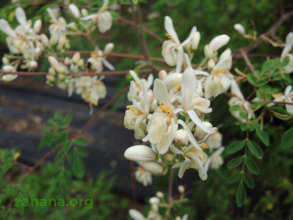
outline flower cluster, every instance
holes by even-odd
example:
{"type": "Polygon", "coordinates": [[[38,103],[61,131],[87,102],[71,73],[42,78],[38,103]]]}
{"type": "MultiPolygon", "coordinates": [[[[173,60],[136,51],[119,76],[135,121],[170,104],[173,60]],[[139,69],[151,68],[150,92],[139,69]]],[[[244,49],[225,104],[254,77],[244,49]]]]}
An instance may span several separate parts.
{"type": "MultiPolygon", "coordinates": [[[[37,68],[38,64],[38,60],[44,50],[46,46],[46,35],[40,33],[41,28],[42,24],[41,20],[36,20],[33,25],[32,20],[27,20],[24,10],[18,6],[15,11],[15,15],[17,20],[19,24],[15,29],[11,28],[7,21],[4,19],[0,19],[0,30],[7,35],[6,42],[8,47],[11,54],[7,54],[1,59],[4,65],[2,69],[5,72],[15,72],[19,67],[23,69],[33,70],[37,68]]],[[[6,81],[10,81],[15,79],[18,75],[6,74],[2,76],[2,80],[6,81]]]]}
{"type": "MultiPolygon", "coordinates": [[[[130,87],[128,97],[132,104],[128,106],[125,114],[124,123],[126,128],[134,130],[135,138],[151,145],[138,145],[130,147],[125,151],[124,155],[127,159],[135,161],[145,170],[155,175],[162,175],[166,173],[169,168],[179,168],[179,177],[181,178],[186,170],[190,168],[197,170],[201,179],[206,181],[207,177],[207,172],[209,168],[214,169],[218,168],[223,162],[221,155],[224,149],[222,146],[222,136],[212,124],[207,121],[207,114],[213,111],[210,106],[210,99],[228,90],[231,84],[236,84],[230,71],[232,63],[231,49],[225,50],[218,59],[217,51],[222,47],[228,43],[229,39],[228,35],[221,35],[214,38],[209,44],[205,46],[205,61],[194,70],[190,60],[199,43],[200,35],[195,26],[193,27],[187,39],[181,43],[173,26],[171,18],[165,17],[165,28],[170,39],[163,43],[163,47],[162,54],[167,64],[174,66],[176,65],[176,70],[171,72],[161,71],[159,74],[159,79],[154,80],[152,74],[146,79],[140,79],[134,71],[129,71],[134,80],[130,82],[130,87]]],[[[242,96],[236,93],[234,99],[237,99],[237,104],[246,106],[245,101],[242,96]]]]}
{"type": "Polygon", "coordinates": [[[23,9],[19,7],[14,11],[19,25],[13,30],[5,19],[0,19],[0,30],[7,34],[7,45],[11,54],[5,55],[2,59],[4,65],[1,70],[6,73],[0,79],[7,81],[14,80],[18,75],[6,74],[8,72],[16,72],[19,68],[29,70],[35,70],[38,66],[38,62],[41,57],[47,57],[50,65],[47,76],[47,82],[50,86],[57,85],[59,88],[68,90],[69,96],[73,93],[80,94],[82,98],[92,106],[98,105],[99,99],[106,97],[106,88],[102,81],[103,77],[91,76],[84,76],[80,73],[91,72],[102,72],[105,67],[110,70],[114,70],[114,67],[105,58],[111,53],[114,47],[114,43],[107,43],[103,51],[97,45],[93,45],[95,50],[86,58],[81,57],[80,53],[75,53],[71,58],[57,55],[62,54],[71,48],[69,37],[71,35],[78,35],[90,38],[91,33],[96,29],[103,33],[109,30],[112,25],[112,18],[111,13],[107,10],[109,1],[105,0],[103,5],[95,14],[89,15],[86,9],[79,10],[77,6],[73,4],[65,4],[68,10],[73,17],[74,22],[67,23],[66,19],[60,15],[60,9],[57,7],[47,9],[51,23],[48,28],[49,36],[41,32],[42,21],[38,20],[33,23],[27,19],[23,9]]]}

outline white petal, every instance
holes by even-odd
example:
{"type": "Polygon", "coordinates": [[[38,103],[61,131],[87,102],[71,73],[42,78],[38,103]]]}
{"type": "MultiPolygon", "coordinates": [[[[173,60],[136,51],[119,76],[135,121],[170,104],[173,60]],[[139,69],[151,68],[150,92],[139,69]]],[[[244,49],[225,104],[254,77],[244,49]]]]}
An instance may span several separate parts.
{"type": "Polygon", "coordinates": [[[282,58],[284,58],[289,52],[293,46],[293,32],[290,32],[286,37],[286,41],[285,46],[282,52],[281,57],[282,58]]]}
{"type": "Polygon", "coordinates": [[[210,128],[205,125],[200,119],[195,112],[196,111],[191,110],[187,111],[187,112],[191,120],[200,128],[207,133],[211,134],[215,132],[217,130],[214,128],[210,128]]]}
{"type": "Polygon", "coordinates": [[[92,14],[81,18],[81,20],[88,20],[95,19],[97,16],[97,14],[92,14]]]}
{"type": "Polygon", "coordinates": [[[284,91],[285,96],[289,95],[291,90],[292,90],[292,85],[290,85],[286,87],[285,92],[284,91]]]}
{"type": "Polygon", "coordinates": [[[177,44],[180,44],[180,42],[178,38],[177,34],[174,28],[172,20],[169,16],[166,16],[165,19],[165,29],[172,38],[177,44]]]}
{"type": "Polygon", "coordinates": [[[213,49],[211,50],[216,51],[225,45],[229,42],[230,38],[228,35],[223,34],[221,35],[220,35],[212,39],[212,40],[209,44],[209,46],[213,49]]]}
{"type": "Polygon", "coordinates": [[[13,36],[15,36],[15,34],[13,30],[11,28],[7,21],[3,19],[0,19],[0,30],[8,35],[13,36]]]}
{"type": "Polygon", "coordinates": [[[232,80],[231,81],[231,93],[235,95],[239,98],[244,100],[244,97],[238,85],[234,79],[232,80]]]}
{"type": "Polygon", "coordinates": [[[183,63],[184,52],[183,47],[180,46],[178,49],[177,61],[176,66],[176,72],[181,72],[181,68],[183,63]]]}
{"type": "Polygon", "coordinates": [[[164,104],[168,104],[168,91],[166,86],[163,82],[162,80],[156,79],[154,83],[154,95],[159,102],[159,103],[164,104]]]}
{"type": "Polygon", "coordinates": [[[187,125],[183,121],[179,119],[178,121],[178,125],[179,123],[187,132],[187,133],[189,140],[194,147],[198,150],[202,151],[202,150],[194,137],[187,125]]]}
{"type": "Polygon", "coordinates": [[[104,58],[103,57],[102,61],[105,66],[110,70],[115,70],[115,67],[109,62],[104,58]]]}
{"type": "Polygon", "coordinates": [[[145,220],[144,216],[138,211],[134,209],[130,209],[129,212],[129,214],[131,217],[132,218],[135,220],[145,220]]]}
{"type": "Polygon", "coordinates": [[[194,26],[193,28],[192,26],[192,29],[189,35],[185,41],[181,44],[183,46],[190,42],[192,39],[197,30],[198,29],[194,26]]]}
{"type": "Polygon", "coordinates": [[[25,24],[27,23],[26,16],[24,10],[20,7],[18,7],[15,12],[16,19],[17,19],[20,24],[25,24]]]}
{"type": "Polygon", "coordinates": [[[194,95],[195,89],[196,80],[194,76],[194,75],[190,69],[186,69],[186,70],[183,75],[182,79],[182,83],[181,94],[182,95],[184,108],[185,110],[190,107],[191,102],[194,95]]]}

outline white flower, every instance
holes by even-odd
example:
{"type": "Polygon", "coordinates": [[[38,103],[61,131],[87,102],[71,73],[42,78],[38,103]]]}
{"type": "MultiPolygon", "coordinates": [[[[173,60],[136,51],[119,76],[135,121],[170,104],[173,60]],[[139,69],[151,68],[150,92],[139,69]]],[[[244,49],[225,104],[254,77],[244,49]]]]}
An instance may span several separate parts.
{"type": "Polygon", "coordinates": [[[237,82],[236,84],[235,80],[232,80],[231,83],[231,93],[236,96],[234,97],[233,97],[228,101],[229,106],[236,106],[234,105],[240,106],[240,109],[232,112],[231,113],[235,118],[242,122],[246,122],[246,121],[251,119],[255,117],[254,114],[253,110],[252,110],[249,102],[245,100],[243,95],[239,88],[237,82]],[[246,114],[247,116],[247,118],[245,118],[241,117],[241,112],[246,114]]]}
{"type": "Polygon", "coordinates": [[[78,7],[74,4],[70,4],[69,7],[69,9],[73,16],[78,19],[79,17],[80,19],[80,12],[78,7]]]}
{"type": "MultiPolygon", "coordinates": [[[[280,95],[280,96],[275,98],[274,101],[279,102],[284,102],[293,103],[293,96],[292,85],[288,85],[290,86],[287,86],[284,92],[284,95],[280,95]]],[[[291,104],[286,104],[286,109],[288,113],[293,114],[293,105],[291,104]]],[[[270,105],[269,103],[269,106],[273,106],[274,104],[275,103],[271,103],[270,105]]]]}
{"type": "Polygon", "coordinates": [[[160,154],[164,154],[168,151],[171,144],[174,138],[175,133],[177,129],[177,125],[174,118],[172,118],[165,113],[163,112],[155,112],[155,113],[151,115],[151,118],[148,124],[147,129],[147,136],[142,140],[145,141],[149,141],[153,146],[154,144],[156,148],[160,154]]]}
{"type": "Polygon", "coordinates": [[[222,159],[221,154],[224,150],[224,148],[222,147],[220,148],[211,155],[210,159],[210,163],[211,169],[218,169],[223,163],[223,157],[222,159]]]}
{"type": "Polygon", "coordinates": [[[184,55],[184,51],[183,47],[193,39],[194,35],[196,32],[196,27],[193,27],[188,37],[185,41],[181,43],[174,28],[172,20],[169,16],[165,16],[165,29],[170,38],[171,39],[164,42],[163,45],[162,55],[168,65],[172,66],[176,65],[176,72],[180,72],[183,63],[184,55]]]}
{"type": "Polygon", "coordinates": [[[178,163],[173,166],[173,168],[175,168],[179,167],[178,177],[181,178],[182,178],[185,172],[188,168],[190,168],[198,170],[199,176],[201,180],[205,181],[207,178],[207,172],[209,164],[209,161],[207,160],[207,156],[205,152],[201,150],[197,150],[197,149],[191,146],[184,150],[185,161],[183,162],[178,163]]]}
{"type": "Polygon", "coordinates": [[[205,56],[208,57],[213,57],[216,52],[222,47],[224,46],[229,42],[230,38],[228,35],[223,34],[218,36],[214,38],[213,38],[209,44],[205,46],[205,56]]]}
{"type": "Polygon", "coordinates": [[[246,32],[244,27],[242,27],[244,26],[240,24],[236,24],[235,23],[234,28],[239,34],[244,35],[246,32]]]}
{"type": "Polygon", "coordinates": [[[147,186],[151,184],[152,182],[152,176],[150,172],[144,169],[140,166],[138,167],[137,168],[135,172],[135,177],[137,181],[141,183],[145,186],[147,186]]]}
{"type": "Polygon", "coordinates": [[[231,83],[231,79],[232,77],[230,73],[230,71],[232,64],[232,60],[231,51],[232,50],[228,49],[221,54],[219,61],[214,67],[212,71],[212,74],[208,77],[207,78],[205,82],[205,97],[208,98],[215,97],[224,92],[227,91],[231,83]]]}
{"type": "Polygon", "coordinates": [[[97,25],[100,32],[103,33],[107,31],[111,28],[112,24],[112,17],[110,12],[106,11],[108,3],[108,0],[104,0],[104,3],[100,10],[97,13],[86,16],[80,19],[83,20],[93,20],[97,25]]]}
{"type": "Polygon", "coordinates": [[[222,144],[222,134],[219,132],[215,132],[215,133],[210,135],[207,140],[208,148],[211,150],[218,149],[222,144]]]}
{"type": "Polygon", "coordinates": [[[124,157],[129,160],[138,161],[143,161],[147,162],[148,161],[152,161],[155,159],[156,155],[154,151],[151,148],[144,145],[137,145],[130,147],[126,149],[124,153],[124,157]]]}

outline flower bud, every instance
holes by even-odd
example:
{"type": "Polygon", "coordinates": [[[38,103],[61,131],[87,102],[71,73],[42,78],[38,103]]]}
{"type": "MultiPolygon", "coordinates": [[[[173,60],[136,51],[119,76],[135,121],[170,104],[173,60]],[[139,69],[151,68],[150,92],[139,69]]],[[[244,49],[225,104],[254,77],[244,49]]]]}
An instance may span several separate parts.
{"type": "Polygon", "coordinates": [[[31,69],[33,69],[37,68],[38,64],[35,60],[33,60],[28,63],[28,67],[31,69]]]}
{"type": "Polygon", "coordinates": [[[104,53],[111,53],[114,48],[114,44],[113,43],[110,43],[106,44],[104,51],[104,53]]]}
{"type": "Polygon", "coordinates": [[[185,145],[187,145],[188,141],[188,138],[187,131],[183,129],[180,129],[176,131],[175,136],[175,141],[178,143],[185,145]]]}
{"type": "Polygon", "coordinates": [[[218,50],[229,42],[230,38],[228,35],[223,34],[221,35],[220,35],[212,39],[212,40],[209,44],[209,45],[213,51],[217,51],[218,50]]]}
{"type": "Polygon", "coordinates": [[[196,31],[191,41],[191,48],[192,50],[196,50],[198,47],[200,39],[200,34],[197,30],[197,33],[196,31]]]}
{"type": "Polygon", "coordinates": [[[40,37],[42,43],[45,47],[49,45],[49,41],[46,35],[45,34],[41,34],[40,37]]]}
{"type": "Polygon", "coordinates": [[[206,45],[204,48],[204,51],[205,57],[210,58],[212,58],[214,54],[214,52],[210,45],[206,45]]]}
{"type": "Polygon", "coordinates": [[[38,19],[34,24],[33,30],[34,28],[35,33],[39,33],[41,29],[42,23],[40,19],[38,19]]]}
{"type": "Polygon", "coordinates": [[[167,72],[165,70],[161,70],[159,73],[159,77],[162,81],[167,75],[167,72]]]}
{"type": "Polygon", "coordinates": [[[81,11],[82,16],[85,16],[83,17],[88,16],[88,11],[87,10],[83,8],[81,11]]]}
{"type": "Polygon", "coordinates": [[[240,24],[236,24],[235,23],[234,28],[239,34],[244,35],[246,32],[244,27],[240,24]]]}
{"type": "Polygon", "coordinates": [[[73,57],[72,60],[74,63],[78,63],[80,58],[80,53],[78,52],[76,52],[73,57]]]}
{"type": "Polygon", "coordinates": [[[178,188],[178,190],[182,195],[185,191],[185,189],[183,185],[179,185],[178,188]]]}
{"type": "Polygon", "coordinates": [[[9,82],[17,78],[17,75],[7,74],[6,74],[2,76],[2,80],[8,82],[9,82]]]}
{"type": "Polygon", "coordinates": [[[78,19],[79,17],[80,19],[80,12],[78,8],[75,4],[70,4],[69,7],[69,9],[73,16],[78,19]]]}
{"type": "Polygon", "coordinates": [[[209,69],[213,69],[215,67],[215,63],[214,59],[209,59],[208,63],[208,67],[209,69]]]}
{"type": "Polygon", "coordinates": [[[165,195],[161,192],[159,190],[156,194],[157,197],[159,198],[163,198],[164,196],[165,195]]]}
{"type": "Polygon", "coordinates": [[[4,66],[3,67],[3,71],[6,72],[14,72],[15,70],[16,69],[12,66],[10,65],[6,65],[4,66]]]}
{"type": "Polygon", "coordinates": [[[157,163],[155,162],[144,162],[140,164],[144,169],[148,171],[154,175],[161,175],[163,172],[163,167],[157,163]]]}
{"type": "Polygon", "coordinates": [[[222,136],[220,132],[216,132],[212,134],[211,134],[207,140],[207,143],[210,150],[219,148],[222,144],[222,136]]]}
{"type": "Polygon", "coordinates": [[[124,157],[129,160],[136,161],[151,161],[155,159],[156,155],[154,151],[151,148],[144,145],[136,145],[131,147],[130,147],[126,149],[124,153],[124,157]]]}

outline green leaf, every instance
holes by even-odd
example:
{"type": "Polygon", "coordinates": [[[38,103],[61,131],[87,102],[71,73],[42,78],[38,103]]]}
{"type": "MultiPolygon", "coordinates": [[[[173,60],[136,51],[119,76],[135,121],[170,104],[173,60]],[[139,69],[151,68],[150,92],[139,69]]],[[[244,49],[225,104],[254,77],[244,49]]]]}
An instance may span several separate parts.
{"type": "Polygon", "coordinates": [[[243,140],[241,141],[234,141],[229,145],[226,147],[225,152],[228,155],[233,154],[239,151],[244,147],[245,143],[245,141],[243,140]]]}
{"type": "Polygon", "coordinates": [[[247,156],[245,160],[245,163],[247,167],[251,172],[252,173],[256,175],[258,175],[260,171],[260,170],[257,164],[253,158],[249,156],[247,156]]]}
{"type": "Polygon", "coordinates": [[[244,160],[243,156],[239,156],[239,157],[234,158],[230,161],[228,162],[227,166],[229,169],[233,169],[237,167],[242,164],[243,160],[244,160]]]}
{"type": "Polygon", "coordinates": [[[85,171],[83,161],[78,157],[74,157],[73,165],[72,169],[73,167],[73,172],[76,177],[81,178],[84,176],[85,171]]]}
{"type": "Polygon", "coordinates": [[[230,183],[231,184],[236,182],[240,179],[241,175],[238,171],[237,173],[235,173],[228,178],[228,183],[230,183]]]}
{"type": "Polygon", "coordinates": [[[237,189],[236,196],[236,202],[238,207],[240,207],[244,204],[246,197],[246,191],[244,186],[242,182],[240,182],[237,189]]]}
{"type": "Polygon", "coordinates": [[[267,61],[263,64],[261,72],[264,73],[268,72],[269,71],[273,71],[279,67],[280,67],[281,64],[280,59],[281,58],[274,58],[276,59],[271,59],[267,61]]]}
{"type": "Polygon", "coordinates": [[[80,148],[75,147],[74,150],[75,153],[82,157],[84,157],[88,156],[88,151],[86,149],[80,148]]]}
{"type": "Polygon", "coordinates": [[[261,147],[256,143],[249,140],[247,144],[249,150],[252,154],[253,155],[257,158],[260,159],[262,158],[264,153],[261,147]]]}
{"type": "Polygon", "coordinates": [[[260,140],[267,146],[269,146],[269,135],[264,131],[259,129],[261,128],[257,127],[256,128],[256,133],[260,140]]]}
{"type": "Polygon", "coordinates": [[[291,128],[290,128],[282,135],[281,142],[281,147],[284,149],[288,149],[292,147],[293,145],[293,127],[291,128]]]}
{"type": "Polygon", "coordinates": [[[244,182],[248,188],[253,189],[255,186],[255,182],[253,178],[248,174],[244,174],[243,178],[244,182]]]}
{"type": "Polygon", "coordinates": [[[80,137],[78,138],[77,138],[73,140],[74,144],[81,146],[87,146],[88,145],[88,141],[84,138],[80,137]]]}

